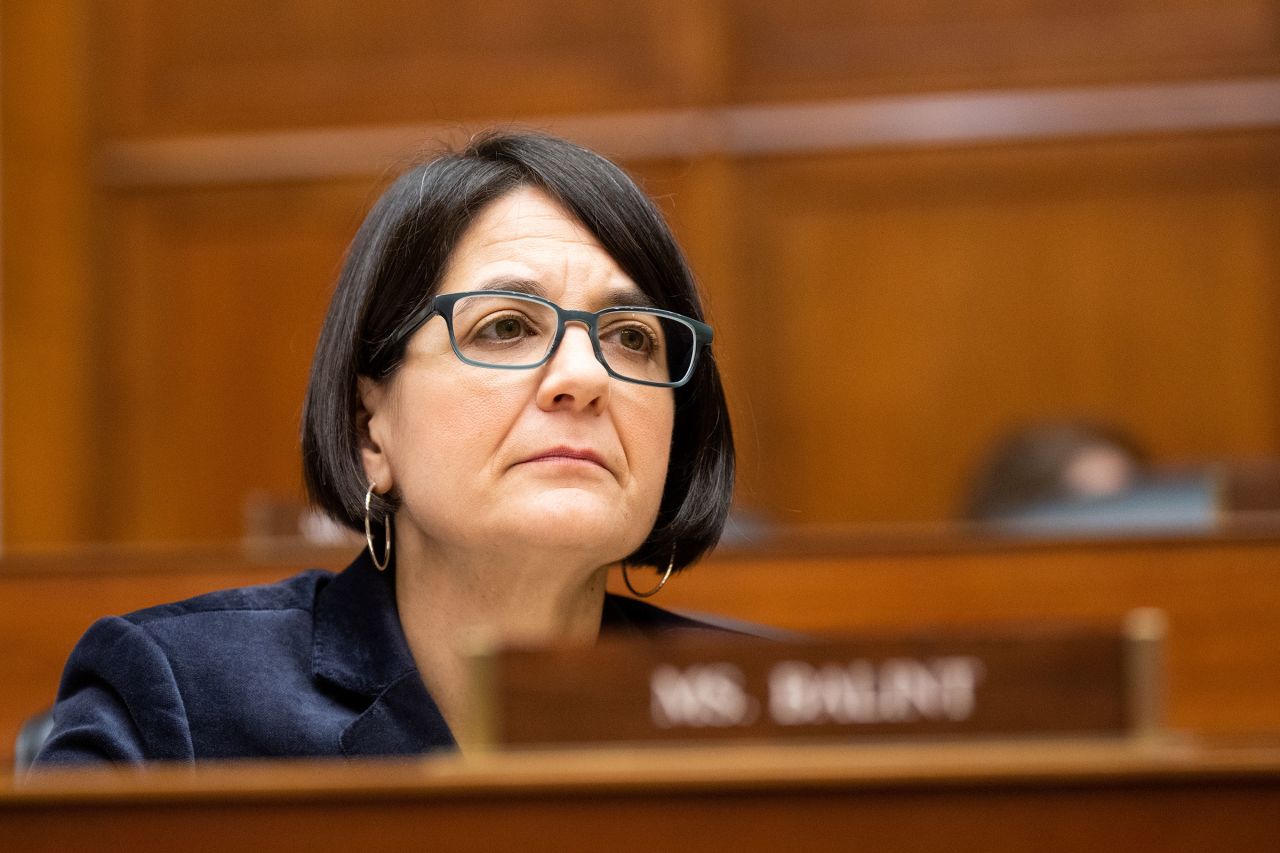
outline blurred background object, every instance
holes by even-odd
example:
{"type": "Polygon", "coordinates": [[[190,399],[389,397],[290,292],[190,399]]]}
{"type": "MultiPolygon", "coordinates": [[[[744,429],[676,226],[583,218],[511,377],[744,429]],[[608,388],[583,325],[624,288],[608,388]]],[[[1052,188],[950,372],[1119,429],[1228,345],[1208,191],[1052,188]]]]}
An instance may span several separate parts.
{"type": "Polygon", "coordinates": [[[1054,504],[1086,504],[1115,498],[1133,490],[1148,476],[1148,454],[1136,440],[1118,428],[1084,421],[1063,420],[1037,423],[1020,427],[1002,437],[989,453],[976,474],[966,516],[972,520],[987,521],[1001,519],[1039,505],[1054,504]]]}
{"type": "Polygon", "coordinates": [[[1117,427],[1077,420],[1044,421],[1019,427],[1001,438],[978,470],[966,514],[968,519],[986,524],[989,531],[1041,536],[1096,535],[1208,532],[1216,528],[1223,507],[1219,471],[1215,468],[1162,472],[1151,465],[1148,454],[1137,440],[1117,427]]]}
{"type": "Polygon", "coordinates": [[[1002,436],[983,458],[974,475],[963,518],[983,524],[988,532],[1046,536],[1077,535],[1132,535],[1206,533],[1259,521],[1275,523],[1275,515],[1280,509],[1280,462],[1273,460],[1218,460],[1207,464],[1155,466],[1141,442],[1117,426],[1062,418],[1022,425],[1002,436]]]}
{"type": "MultiPolygon", "coordinates": [[[[77,1],[3,4],[0,20],[0,348],[4,410],[0,423],[3,547],[19,550],[77,543],[229,540],[260,528],[297,530],[297,512],[265,509],[254,495],[300,496],[296,425],[312,346],[344,247],[382,182],[435,138],[453,142],[490,123],[524,123],[575,138],[625,162],[664,205],[706,288],[741,448],[741,518],[776,525],[893,525],[950,520],[965,496],[976,454],[1014,426],[1070,413],[1133,430],[1154,468],[1280,457],[1280,10],[1278,0],[1123,0],[1104,4],[761,0],[545,0],[369,0],[364,3],[77,1]]],[[[1255,496],[1277,492],[1276,470],[1261,466],[1249,490],[1255,496]]]]}

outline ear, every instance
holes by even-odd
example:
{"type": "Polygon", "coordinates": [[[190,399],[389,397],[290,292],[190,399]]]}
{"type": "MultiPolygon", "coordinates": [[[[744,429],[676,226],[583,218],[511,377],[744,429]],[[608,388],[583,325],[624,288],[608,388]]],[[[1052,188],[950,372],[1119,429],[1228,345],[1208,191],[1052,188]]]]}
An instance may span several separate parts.
{"type": "Polygon", "coordinates": [[[395,486],[389,458],[386,451],[390,416],[389,386],[365,376],[357,376],[359,401],[356,416],[357,438],[367,482],[376,484],[375,493],[386,494],[395,486]]]}

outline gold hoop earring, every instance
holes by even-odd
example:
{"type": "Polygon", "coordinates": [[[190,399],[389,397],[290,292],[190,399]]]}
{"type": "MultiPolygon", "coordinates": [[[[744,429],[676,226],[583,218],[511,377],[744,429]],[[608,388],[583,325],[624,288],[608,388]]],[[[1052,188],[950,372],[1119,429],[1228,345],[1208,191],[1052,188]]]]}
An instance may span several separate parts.
{"type": "Polygon", "coordinates": [[[632,584],[629,578],[627,564],[622,564],[622,571],[624,582],[631,593],[641,598],[647,598],[656,595],[667,583],[673,571],[674,566],[675,550],[673,546],[673,551],[671,559],[662,578],[656,586],[650,590],[642,592],[636,589],[632,584]]]}
{"type": "Polygon", "coordinates": [[[380,571],[385,571],[390,561],[392,542],[392,525],[390,516],[385,516],[383,521],[385,534],[385,539],[383,561],[379,563],[375,550],[371,524],[371,500],[376,483],[371,482],[364,501],[365,510],[364,523],[367,543],[371,558],[376,568],[380,571]]]}

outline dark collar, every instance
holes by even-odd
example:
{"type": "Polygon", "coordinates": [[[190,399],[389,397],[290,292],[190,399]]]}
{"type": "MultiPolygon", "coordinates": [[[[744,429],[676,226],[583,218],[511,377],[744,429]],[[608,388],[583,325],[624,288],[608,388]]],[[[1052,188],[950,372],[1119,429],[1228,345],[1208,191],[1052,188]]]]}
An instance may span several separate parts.
{"type": "Polygon", "coordinates": [[[374,696],[416,667],[399,622],[394,593],[394,574],[377,572],[366,550],[361,552],[355,561],[319,591],[315,606],[313,646],[313,671],[316,676],[329,681],[344,689],[366,696],[374,696]]]}
{"type": "Polygon", "coordinates": [[[395,603],[393,571],[377,572],[366,551],[318,592],[315,608],[312,663],[314,677],[372,701],[340,734],[339,747],[344,755],[356,756],[416,754],[456,746],[452,733],[421,679],[401,628],[395,603]]]}
{"type": "MultiPolygon", "coordinates": [[[[377,571],[366,551],[318,592],[315,606],[312,675],[370,703],[340,735],[340,751],[347,756],[416,754],[456,746],[455,739],[420,676],[399,621],[394,588],[394,565],[385,572],[377,571]]],[[[672,630],[709,627],[640,601],[610,594],[605,597],[601,621],[601,633],[652,637],[672,630]]]]}

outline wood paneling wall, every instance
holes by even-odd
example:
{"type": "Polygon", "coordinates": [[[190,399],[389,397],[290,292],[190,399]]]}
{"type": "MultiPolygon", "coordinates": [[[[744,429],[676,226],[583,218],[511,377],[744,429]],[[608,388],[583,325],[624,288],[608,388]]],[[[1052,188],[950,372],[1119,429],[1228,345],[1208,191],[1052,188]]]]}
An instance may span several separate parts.
{"type": "Polygon", "coordinates": [[[944,518],[960,504],[958,489],[977,448],[989,446],[1010,421],[1081,411],[1131,429],[1165,459],[1277,452],[1277,243],[1280,135],[1100,142],[748,162],[740,202],[751,239],[736,248],[755,304],[731,323],[728,333],[770,343],[747,353],[746,374],[759,379],[749,393],[770,403],[755,407],[761,446],[771,450],[758,461],[762,503],[776,515],[822,521],[944,518]]]}
{"type": "Polygon", "coordinates": [[[736,96],[746,100],[835,97],[890,91],[913,91],[1178,78],[1275,71],[1277,43],[1277,6],[1268,0],[1121,0],[1117,2],[1054,3],[1041,0],[912,0],[908,2],[848,2],[844,0],[807,0],[797,3],[736,2],[725,4],[735,50],[731,82],[736,96]]]}
{"type": "Polygon", "coordinates": [[[1280,454],[1279,118],[1206,123],[1176,109],[1127,133],[1072,133],[1072,117],[1032,142],[994,126],[981,143],[893,141],[763,154],[725,131],[726,109],[843,99],[854,106],[909,96],[1125,89],[1140,108],[1148,86],[1280,77],[1280,4],[1274,0],[1127,0],[1115,3],[961,2],[771,3],[760,0],[544,2],[221,3],[83,0],[3,6],[3,532],[5,546],[237,537],[251,494],[298,497],[297,420],[313,339],[346,242],[388,173],[426,143],[412,128],[463,129],[498,120],[595,129],[661,199],[707,290],[743,455],[741,503],[780,522],[937,520],[953,513],[972,460],[1010,420],[1065,412],[1107,418],[1133,430],[1164,461],[1280,454]],[[374,147],[342,165],[306,154],[324,141],[361,139],[374,147]],[[646,150],[628,155],[632,126],[651,128],[646,150]],[[413,140],[384,150],[369,139],[413,140]]]}

